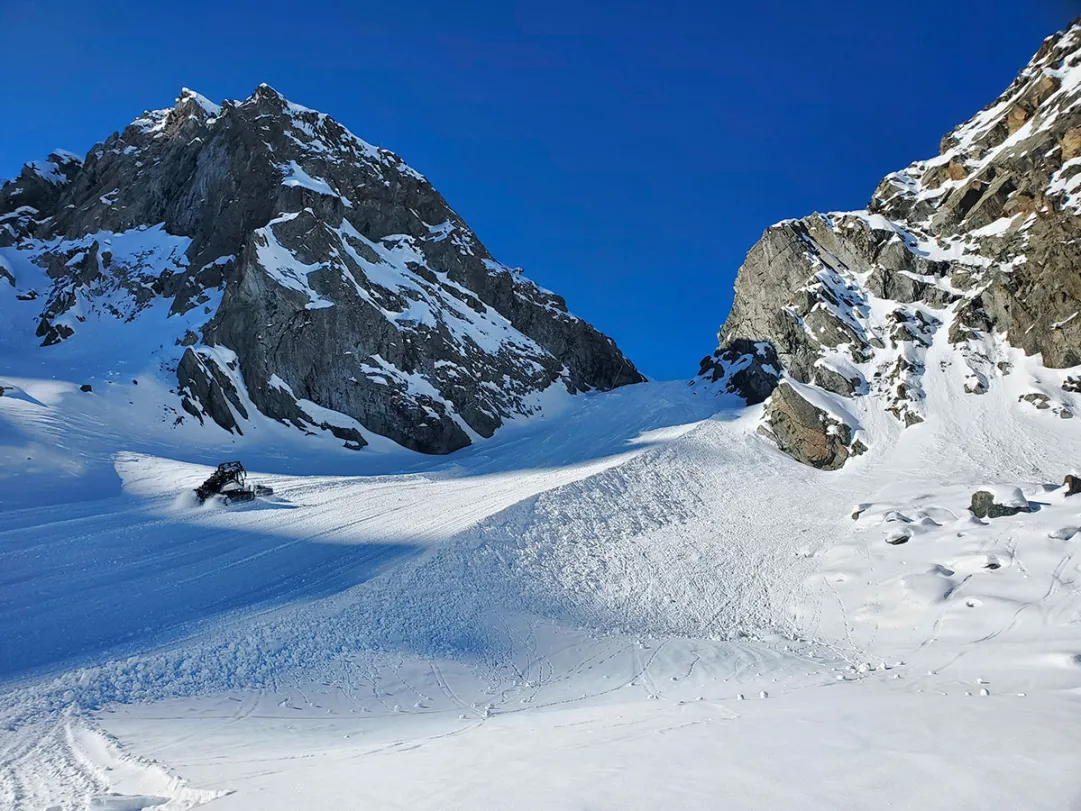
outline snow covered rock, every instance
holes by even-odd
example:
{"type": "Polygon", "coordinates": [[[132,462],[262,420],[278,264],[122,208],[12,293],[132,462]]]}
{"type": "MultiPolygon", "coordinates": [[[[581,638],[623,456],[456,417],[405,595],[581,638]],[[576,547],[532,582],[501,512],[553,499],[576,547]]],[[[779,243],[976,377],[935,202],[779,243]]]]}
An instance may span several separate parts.
{"type": "Polygon", "coordinates": [[[992,486],[975,492],[972,496],[970,510],[978,518],[995,518],[1015,515],[1022,512],[1031,512],[1031,508],[1020,488],[1005,486],[992,486]]]}
{"type": "Polygon", "coordinates": [[[25,167],[19,177],[0,188],[0,283],[0,316],[47,347],[82,339],[80,333],[103,318],[132,322],[164,303],[169,325],[152,360],[177,374],[180,415],[236,433],[258,413],[313,433],[331,424],[351,447],[366,444],[356,424],[414,450],[444,454],[490,435],[509,419],[537,412],[547,391],[607,390],[644,379],[611,340],[569,312],[563,299],[497,261],[430,183],[395,155],[365,142],[324,114],[292,103],[264,84],[248,98],[218,105],[187,89],[170,109],[149,111],[92,149],[84,160],[64,152],[25,167]]]}
{"type": "MultiPolygon", "coordinates": [[[[972,395],[984,394],[1013,370],[1010,352],[1017,348],[1048,372],[1019,394],[1019,406],[1066,419],[1076,413],[1077,376],[1057,371],[1081,366],[1081,220],[1081,24],[1080,20],[1048,40],[1000,98],[944,138],[939,157],[917,162],[881,181],[865,211],[811,215],[770,226],[749,253],[736,279],[734,305],[719,334],[718,349],[703,361],[698,383],[760,403],[785,378],[853,402],[852,410],[890,413],[899,428],[912,428],[929,418],[927,388],[934,380],[972,395]]],[[[819,432],[795,433],[772,424],[776,418],[789,419],[791,410],[765,410],[766,433],[791,440],[780,447],[802,461],[829,468],[845,462],[836,453],[824,453],[819,432]]]]}

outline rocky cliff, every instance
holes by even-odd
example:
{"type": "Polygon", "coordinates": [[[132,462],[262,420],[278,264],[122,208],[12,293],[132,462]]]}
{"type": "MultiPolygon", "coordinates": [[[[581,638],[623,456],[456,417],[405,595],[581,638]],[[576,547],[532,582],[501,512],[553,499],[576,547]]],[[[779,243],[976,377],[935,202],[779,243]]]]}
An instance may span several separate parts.
{"type": "Polygon", "coordinates": [[[540,394],[556,386],[572,393],[636,383],[643,379],[612,341],[567,311],[564,300],[497,261],[428,181],[392,153],[368,144],[322,113],[289,102],[266,84],[246,99],[218,104],[185,89],[173,108],[148,112],[80,158],[65,152],[27,165],[18,177],[0,187],[0,302],[14,329],[32,330],[45,350],[80,339],[86,323],[108,318],[132,323],[165,306],[162,361],[175,379],[180,416],[240,433],[254,411],[310,432],[329,431],[351,447],[363,447],[367,430],[421,452],[446,453],[490,435],[508,419],[536,411],[540,394]]]}
{"type": "Polygon", "coordinates": [[[719,333],[719,349],[703,360],[698,383],[741,395],[751,404],[766,401],[761,432],[773,438],[781,449],[805,463],[832,470],[867,448],[860,413],[887,412],[900,428],[911,428],[929,418],[928,386],[958,385],[973,398],[984,394],[1015,369],[1018,349],[1042,370],[1020,396],[1020,407],[1035,408],[1057,418],[1072,418],[1081,384],[1074,368],[1081,363],[1081,37],[1080,20],[1047,41],[1000,98],[943,138],[939,155],[886,176],[864,211],[813,215],[772,225],[752,249],[737,276],[733,309],[719,333]]]}

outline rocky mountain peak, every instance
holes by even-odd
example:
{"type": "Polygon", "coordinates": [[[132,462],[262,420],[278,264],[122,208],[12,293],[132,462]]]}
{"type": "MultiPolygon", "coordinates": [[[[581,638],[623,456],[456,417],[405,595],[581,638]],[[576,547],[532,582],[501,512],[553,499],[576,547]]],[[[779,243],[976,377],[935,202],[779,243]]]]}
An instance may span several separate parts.
{"type": "Polygon", "coordinates": [[[246,100],[215,103],[185,88],[171,108],[148,111],[95,147],[82,162],[68,156],[28,166],[18,178],[0,188],[0,271],[10,283],[0,305],[45,347],[91,340],[103,318],[136,322],[163,308],[166,345],[154,358],[176,386],[175,420],[193,420],[241,433],[252,420],[268,417],[312,433],[329,433],[358,449],[370,431],[422,452],[448,452],[490,435],[507,420],[534,413],[555,388],[572,393],[636,383],[643,378],[612,342],[567,310],[564,300],[498,262],[428,181],[393,153],[371,145],[325,114],[294,104],[264,83],[246,100]]]}
{"type": "Polygon", "coordinates": [[[761,431],[798,460],[831,469],[866,449],[867,427],[884,411],[902,429],[919,425],[939,407],[929,389],[959,389],[971,396],[983,395],[1012,373],[1023,390],[1017,407],[1039,409],[1057,418],[1071,418],[1077,410],[1072,368],[1081,364],[1081,249],[1078,193],[1081,189],[1081,21],[1047,40],[1009,88],[990,105],[943,138],[939,155],[888,175],[876,189],[867,210],[811,216],[774,224],[751,250],[736,279],[734,307],[719,334],[719,348],[703,361],[698,382],[766,404],[761,431]],[[1022,383],[1018,368],[1028,356],[1043,371],[1022,383]]]}

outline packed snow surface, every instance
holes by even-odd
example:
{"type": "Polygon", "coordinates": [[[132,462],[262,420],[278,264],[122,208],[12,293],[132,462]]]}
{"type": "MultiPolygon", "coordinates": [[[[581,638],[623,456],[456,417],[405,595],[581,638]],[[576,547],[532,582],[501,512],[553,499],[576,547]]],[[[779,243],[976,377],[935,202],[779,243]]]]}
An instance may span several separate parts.
{"type": "Polygon", "coordinates": [[[267,423],[239,438],[163,428],[155,376],[129,368],[81,392],[74,356],[70,370],[0,377],[0,809],[61,809],[534,808],[1065,808],[1081,799],[1081,556],[1076,556],[1081,500],[1058,486],[1081,456],[1075,425],[1017,400],[1030,372],[1018,358],[1014,381],[975,398],[956,385],[928,384],[926,421],[900,434],[886,414],[853,413],[873,451],[831,474],[800,466],[755,433],[761,412],[680,383],[646,384],[571,398],[446,458],[425,457],[381,444],[356,454],[267,423]],[[191,492],[216,462],[238,457],[275,495],[246,505],[195,504],[191,492]],[[966,511],[974,490],[1019,488],[1031,512],[984,522],[966,511]]]}

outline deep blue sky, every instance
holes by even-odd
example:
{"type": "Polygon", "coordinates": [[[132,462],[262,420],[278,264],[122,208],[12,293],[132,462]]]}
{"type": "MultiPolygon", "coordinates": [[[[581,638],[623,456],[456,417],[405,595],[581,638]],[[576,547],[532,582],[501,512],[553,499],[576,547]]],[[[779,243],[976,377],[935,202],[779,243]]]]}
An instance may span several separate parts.
{"type": "Polygon", "coordinates": [[[881,176],[918,158],[932,156],[943,134],[995,98],[1047,36],[1081,13],[1081,0],[940,0],[800,2],[622,1],[385,0],[381,2],[208,2],[156,3],[102,0],[93,3],[0,0],[0,111],[0,177],[59,146],[83,152],[147,108],[169,107],[181,87],[189,86],[214,99],[245,97],[264,80],[294,101],[329,113],[362,137],[397,152],[432,180],[498,258],[566,297],[571,308],[612,336],[646,374],[660,378],[689,377],[709,350],[730,305],[733,277],[746,252],[769,223],[814,211],[863,207],[881,176]]]}

